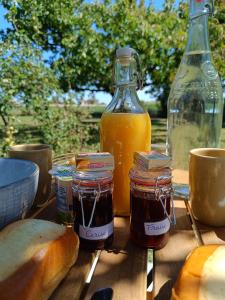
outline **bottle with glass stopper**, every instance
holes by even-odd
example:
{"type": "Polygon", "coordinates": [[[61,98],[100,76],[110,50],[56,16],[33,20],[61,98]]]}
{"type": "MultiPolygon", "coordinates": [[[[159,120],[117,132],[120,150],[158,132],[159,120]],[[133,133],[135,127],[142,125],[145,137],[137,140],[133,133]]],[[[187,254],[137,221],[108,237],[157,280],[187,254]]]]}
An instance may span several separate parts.
{"type": "Polygon", "coordinates": [[[114,179],[114,189],[113,198],[114,214],[127,217],[130,213],[130,206],[129,171],[133,164],[133,156],[135,151],[150,151],[151,137],[151,123],[149,115],[142,106],[139,100],[136,89],[142,88],[142,80],[139,56],[135,50],[130,48],[119,48],[116,52],[116,57],[114,71],[115,83],[116,89],[113,97],[102,116],[100,127],[100,133],[101,151],[110,152],[114,157],[115,162],[114,179]]]}
{"type": "Polygon", "coordinates": [[[213,14],[214,9],[214,5],[213,1],[205,0],[190,0],[189,15],[189,28],[187,44],[181,63],[179,67],[174,81],[172,85],[168,101],[167,140],[167,154],[171,156],[173,160],[173,168],[178,169],[188,169],[188,165],[189,151],[194,148],[215,147],[219,147],[223,110],[223,96],[221,83],[218,74],[213,65],[212,60],[209,42],[208,29],[208,17],[213,14]]]}

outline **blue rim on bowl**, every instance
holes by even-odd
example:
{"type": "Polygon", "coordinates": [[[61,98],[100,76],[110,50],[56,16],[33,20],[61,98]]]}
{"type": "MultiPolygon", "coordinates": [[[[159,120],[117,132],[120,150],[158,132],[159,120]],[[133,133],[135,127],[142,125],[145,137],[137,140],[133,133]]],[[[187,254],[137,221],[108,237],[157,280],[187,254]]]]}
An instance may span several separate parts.
{"type": "Polygon", "coordinates": [[[31,161],[11,158],[0,158],[0,229],[8,224],[24,217],[32,206],[37,191],[39,174],[39,166],[31,161]]]}
{"type": "MultiPolygon", "coordinates": [[[[0,170],[1,168],[1,162],[3,161],[7,162],[8,161],[11,165],[11,162],[15,162],[20,164],[25,165],[31,169],[27,170],[32,172],[28,174],[21,174],[19,175],[21,176],[18,181],[18,179],[14,178],[14,181],[12,181],[8,183],[4,183],[4,181],[2,181],[2,178],[6,176],[5,173],[0,172],[0,189],[11,185],[17,182],[18,183],[24,181],[26,178],[27,180],[27,175],[29,176],[28,177],[36,175],[34,174],[38,172],[39,172],[39,168],[37,164],[33,162],[27,160],[8,158],[0,158],[0,170]]],[[[5,170],[6,172],[9,170],[5,170]]]]}

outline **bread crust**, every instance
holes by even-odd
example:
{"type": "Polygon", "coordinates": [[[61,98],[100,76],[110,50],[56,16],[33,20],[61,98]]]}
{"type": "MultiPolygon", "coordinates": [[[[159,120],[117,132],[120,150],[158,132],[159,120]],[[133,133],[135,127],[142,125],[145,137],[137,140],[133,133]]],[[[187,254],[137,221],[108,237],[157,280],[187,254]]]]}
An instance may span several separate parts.
{"type": "Polygon", "coordinates": [[[204,265],[207,260],[220,245],[210,244],[212,245],[206,245],[195,248],[188,257],[185,262],[180,272],[176,282],[172,290],[171,300],[199,300],[199,292],[201,284],[201,279],[202,279],[201,275],[203,270],[204,265]]]}
{"type": "MultiPolygon", "coordinates": [[[[0,300],[47,300],[54,290],[75,262],[77,258],[79,245],[79,237],[74,233],[72,228],[65,228],[64,233],[57,238],[51,241],[35,254],[31,259],[21,266],[12,274],[7,278],[0,282],[0,300]]],[[[54,224],[58,226],[60,225],[54,224]]]]}

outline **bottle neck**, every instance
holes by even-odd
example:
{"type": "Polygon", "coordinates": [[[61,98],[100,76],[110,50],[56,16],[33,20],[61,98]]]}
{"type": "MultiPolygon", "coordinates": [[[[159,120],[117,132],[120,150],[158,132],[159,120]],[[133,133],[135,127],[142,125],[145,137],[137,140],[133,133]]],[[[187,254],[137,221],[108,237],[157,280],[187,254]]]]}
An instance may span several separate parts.
{"type": "Polygon", "coordinates": [[[127,93],[132,93],[136,95],[137,95],[136,87],[133,85],[129,85],[129,84],[127,85],[123,85],[117,86],[115,90],[115,94],[120,93],[126,94],[127,93]]]}
{"type": "Polygon", "coordinates": [[[117,63],[115,73],[115,77],[116,85],[117,89],[131,89],[129,88],[136,90],[137,83],[136,80],[135,71],[132,65],[133,64],[126,64],[122,65],[117,63]]]}
{"type": "Polygon", "coordinates": [[[189,16],[190,22],[188,34],[188,39],[186,48],[185,52],[210,52],[209,36],[208,31],[208,14],[205,7],[207,1],[202,0],[202,1],[191,0],[190,7],[190,11],[189,16]]]}
{"type": "Polygon", "coordinates": [[[132,104],[137,104],[138,100],[138,97],[137,92],[135,86],[129,85],[122,85],[117,87],[115,91],[114,96],[117,99],[123,99],[123,101],[130,102],[135,102],[132,104]]]}
{"type": "Polygon", "coordinates": [[[145,112],[139,100],[136,89],[136,86],[131,84],[124,84],[122,85],[118,85],[115,91],[114,96],[110,105],[109,104],[109,109],[110,111],[119,112],[141,113],[145,112]]]}
{"type": "Polygon", "coordinates": [[[116,83],[115,98],[119,101],[118,105],[122,107],[123,105],[127,106],[134,105],[134,106],[138,105],[138,98],[136,88],[137,85],[134,66],[130,63],[127,65],[123,65],[119,64],[117,65],[116,76],[116,83]]]}
{"type": "Polygon", "coordinates": [[[114,77],[114,81],[116,88],[114,95],[111,102],[109,104],[106,109],[106,112],[121,113],[144,113],[145,111],[140,102],[136,90],[137,86],[140,87],[141,80],[140,79],[140,67],[138,68],[137,64],[137,60],[132,56],[133,57],[126,55],[122,56],[118,56],[115,62],[114,77]]]}
{"type": "Polygon", "coordinates": [[[115,81],[116,89],[112,100],[108,106],[107,105],[106,111],[110,112],[121,113],[141,113],[145,112],[139,100],[136,89],[137,85],[137,70],[135,64],[131,62],[121,61],[115,64],[115,81]]]}

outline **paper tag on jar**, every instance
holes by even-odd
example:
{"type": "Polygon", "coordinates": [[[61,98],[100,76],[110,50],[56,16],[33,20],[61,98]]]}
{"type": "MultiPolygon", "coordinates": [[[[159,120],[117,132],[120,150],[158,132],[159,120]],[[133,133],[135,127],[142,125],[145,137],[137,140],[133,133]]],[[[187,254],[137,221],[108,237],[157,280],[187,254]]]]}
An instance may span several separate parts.
{"type": "Polygon", "coordinates": [[[154,222],[144,223],[145,233],[147,235],[160,235],[165,233],[169,231],[170,227],[170,223],[168,219],[169,218],[167,218],[163,220],[158,222],[154,222]]]}
{"type": "Polygon", "coordinates": [[[79,225],[79,236],[82,238],[89,240],[100,240],[107,239],[113,232],[113,221],[103,226],[96,227],[86,228],[81,225],[79,225]]]}

